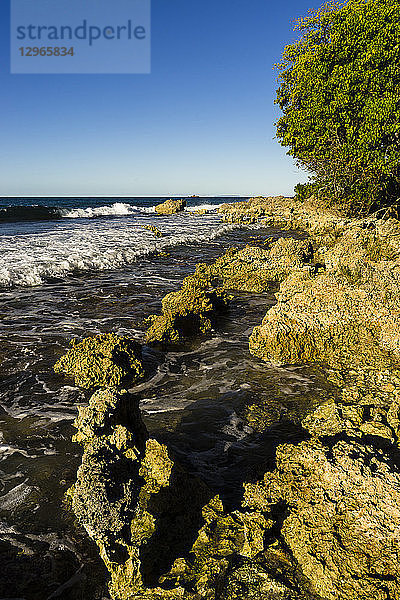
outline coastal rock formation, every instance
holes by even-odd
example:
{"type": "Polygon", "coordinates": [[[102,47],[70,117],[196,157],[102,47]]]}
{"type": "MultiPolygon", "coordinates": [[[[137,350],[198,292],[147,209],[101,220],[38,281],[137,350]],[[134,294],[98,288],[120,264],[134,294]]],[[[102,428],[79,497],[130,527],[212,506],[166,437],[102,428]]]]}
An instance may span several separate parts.
{"type": "Polygon", "coordinates": [[[378,290],[356,287],[340,282],[334,273],[325,272],[314,278],[305,273],[291,275],[282,285],[277,298],[278,302],[266,315],[261,325],[255,328],[250,338],[250,350],[254,355],[277,364],[286,364],[320,362],[334,365],[349,364],[372,364],[389,365],[400,359],[400,302],[394,298],[388,305],[385,289],[378,290]]]}
{"type": "Polygon", "coordinates": [[[396,599],[400,594],[397,542],[400,530],[399,494],[400,490],[400,463],[397,449],[400,419],[398,363],[400,358],[400,276],[400,224],[392,219],[382,220],[371,217],[356,221],[327,211],[317,212],[312,201],[298,206],[294,200],[278,199],[254,199],[240,206],[232,205],[221,208],[226,220],[244,222],[248,220],[288,228],[302,228],[310,233],[314,248],[314,269],[292,269],[282,283],[277,298],[277,304],[268,311],[261,325],[256,327],[250,339],[250,351],[264,360],[280,364],[312,362],[328,366],[328,377],[334,380],[341,392],[316,407],[301,423],[312,437],[309,441],[278,447],[275,472],[265,474],[263,483],[245,485],[244,506],[262,511],[281,507],[281,538],[298,568],[298,576],[304,589],[324,600],[361,598],[396,599]]]}
{"type": "Polygon", "coordinates": [[[169,199],[164,202],[156,206],[155,209],[156,213],[162,215],[171,215],[176,213],[181,212],[185,209],[186,205],[186,199],[179,199],[175,200],[173,199],[169,199]]]}
{"type": "Polygon", "coordinates": [[[268,511],[249,510],[226,513],[218,496],[212,498],[203,484],[186,474],[171,459],[165,446],[148,437],[134,398],[124,390],[100,389],[91,398],[88,406],[80,407],[75,426],[78,431],[73,440],[82,444],[84,451],[76,482],[68,492],[69,502],[79,522],[98,546],[100,554],[110,574],[110,593],[115,600],[151,599],[228,600],[249,598],[259,600],[269,597],[278,600],[298,600],[311,597],[302,593],[294,578],[293,563],[273,537],[275,524],[268,511]],[[280,573],[278,580],[274,575],[275,570],[280,573]]]}
{"type": "Polygon", "coordinates": [[[246,201],[240,202],[223,204],[223,205],[219,207],[218,212],[222,214],[225,221],[228,222],[244,222],[253,223],[265,215],[266,198],[262,197],[255,197],[246,201]]]}
{"type": "Polygon", "coordinates": [[[68,493],[70,504],[78,520],[98,546],[102,558],[111,576],[110,591],[117,600],[125,600],[144,590],[146,585],[157,581],[157,576],[172,565],[171,552],[179,552],[182,547],[189,546],[200,525],[201,507],[207,500],[207,495],[203,486],[183,474],[170,459],[166,447],[149,438],[140,416],[137,402],[126,391],[109,388],[100,390],[91,397],[88,407],[80,407],[75,425],[78,430],[74,440],[82,444],[84,451],[76,482],[68,493]]]}
{"type": "Polygon", "coordinates": [[[206,333],[212,329],[217,313],[227,308],[229,297],[221,287],[214,287],[209,284],[208,277],[204,277],[199,268],[194,275],[189,276],[184,279],[181,290],[168,294],[162,301],[162,315],[153,315],[150,320],[151,324],[147,332],[146,342],[179,343],[184,337],[199,333],[206,333]]]}
{"type": "Polygon", "coordinates": [[[220,280],[225,288],[251,292],[261,292],[266,291],[272,281],[282,281],[293,270],[310,267],[313,259],[313,247],[309,240],[295,240],[291,238],[280,238],[267,248],[249,245],[242,249],[229,249],[226,254],[217,259],[209,268],[210,278],[214,277],[220,280]]]}
{"type": "Polygon", "coordinates": [[[398,554],[398,541],[400,533],[400,473],[398,464],[391,454],[351,439],[329,442],[316,440],[306,441],[296,445],[283,445],[278,448],[276,471],[265,474],[263,482],[246,485],[244,504],[254,510],[266,511],[272,506],[280,506],[284,516],[280,533],[284,542],[294,559],[311,593],[325,600],[369,600],[373,597],[377,600],[397,599],[400,593],[400,566],[398,554]]]}
{"type": "Polygon", "coordinates": [[[197,265],[195,273],[185,278],[179,291],[168,294],[162,301],[162,315],[151,316],[151,324],[147,333],[146,342],[177,343],[187,336],[199,333],[206,333],[212,329],[218,312],[225,310],[229,302],[228,290],[233,289],[251,292],[265,292],[272,281],[282,281],[290,271],[305,268],[312,268],[313,249],[310,241],[300,241],[289,238],[282,238],[270,245],[268,249],[255,246],[247,246],[242,249],[231,248],[211,265],[203,263],[197,265]]]}
{"type": "Polygon", "coordinates": [[[277,295],[277,303],[266,315],[261,325],[256,327],[250,338],[250,350],[254,355],[277,364],[319,362],[336,366],[345,365],[367,365],[386,366],[399,363],[400,357],[400,255],[399,247],[400,227],[392,223],[372,222],[367,221],[349,226],[339,234],[335,242],[328,239],[329,246],[318,245],[316,255],[317,271],[292,272],[282,284],[277,295]]]}
{"type": "Polygon", "coordinates": [[[334,370],[327,373],[327,378],[341,391],[336,397],[332,395],[317,406],[307,415],[302,419],[302,426],[314,437],[324,438],[332,436],[343,435],[360,439],[366,436],[373,436],[374,441],[381,437],[380,443],[398,445],[400,430],[400,372],[396,369],[387,370],[369,368],[352,370],[347,369],[342,372],[334,370]]]}
{"type": "Polygon", "coordinates": [[[75,440],[80,442],[84,448],[81,466],[78,470],[76,483],[67,493],[73,510],[78,520],[98,546],[101,556],[107,567],[113,574],[112,585],[132,588],[138,578],[136,565],[137,557],[126,542],[126,532],[135,509],[137,496],[140,485],[139,466],[136,459],[145,447],[146,433],[137,409],[128,394],[111,390],[100,390],[92,396],[88,407],[80,408],[78,417],[75,423],[78,430],[75,440]],[[137,433],[133,434],[131,429],[117,423],[122,414],[129,415],[130,423],[136,420],[135,427],[137,433]],[[114,563],[118,563],[118,568],[112,569],[114,563]]]}
{"type": "Polygon", "coordinates": [[[77,386],[87,389],[101,387],[106,385],[117,386],[127,381],[133,381],[142,377],[144,373],[141,360],[141,346],[129,338],[110,333],[86,338],[81,341],[71,340],[71,349],[54,365],[54,371],[73,377],[77,386]]]}
{"type": "MultiPolygon", "coordinates": [[[[275,521],[268,512],[253,510],[226,512],[218,496],[213,498],[206,486],[188,474],[172,460],[166,447],[154,439],[150,439],[141,418],[137,399],[123,389],[109,386],[97,390],[91,397],[87,406],[80,406],[75,425],[77,432],[73,439],[84,447],[76,482],[67,493],[69,503],[77,519],[97,545],[102,559],[110,575],[109,591],[115,600],[156,599],[215,600],[219,597],[227,600],[246,598],[261,600],[266,597],[294,600],[305,598],[294,578],[294,566],[282,549],[277,548],[274,535],[275,521]],[[280,572],[279,579],[274,578],[275,569],[280,572]]],[[[97,345],[85,344],[79,350],[86,349],[86,360],[97,355],[97,345]]],[[[108,370],[103,377],[114,375],[108,370]]]]}
{"type": "Polygon", "coordinates": [[[234,223],[253,223],[260,222],[266,227],[277,227],[281,229],[306,231],[314,236],[321,234],[327,235],[342,231],[352,220],[334,210],[321,210],[314,196],[303,202],[281,196],[276,197],[255,197],[246,201],[222,205],[218,210],[224,221],[234,223]]]}
{"type": "MultiPolygon", "coordinates": [[[[400,536],[400,293],[400,225],[392,219],[384,221],[371,218],[352,221],[340,215],[312,210],[313,201],[300,205],[282,198],[269,200],[255,199],[222,211],[229,220],[264,219],[274,227],[283,219],[288,229],[301,227],[311,235],[307,240],[280,239],[276,242],[230,250],[210,265],[198,264],[195,273],[185,279],[181,289],[164,297],[162,315],[152,317],[147,341],[176,342],[193,333],[210,331],[218,312],[228,307],[228,289],[265,292],[272,281],[281,283],[276,302],[250,337],[250,352],[263,359],[277,363],[314,363],[331,387],[307,403],[307,412],[285,411],[280,404],[255,403],[243,409],[244,418],[260,435],[283,419],[300,433],[290,444],[272,445],[263,480],[245,483],[242,505],[228,513],[219,498],[182,469],[165,446],[147,436],[135,397],[112,386],[97,391],[79,412],[75,440],[83,445],[82,463],[69,497],[75,516],[96,543],[111,577],[110,592],[114,600],[400,600],[399,540],[400,536]]],[[[101,380],[99,354],[95,343],[83,360],[78,352],[64,358],[66,369],[86,385],[93,362],[97,380],[107,387],[121,381],[109,367],[101,380]]],[[[118,363],[118,355],[110,353],[107,360],[118,363]]]]}
{"type": "Polygon", "coordinates": [[[163,237],[163,233],[156,227],[153,225],[143,225],[142,227],[152,232],[157,237],[163,237]]]}
{"type": "Polygon", "coordinates": [[[400,570],[398,558],[398,537],[400,533],[400,461],[394,441],[399,429],[399,409],[400,373],[356,372],[337,404],[333,401],[313,410],[302,422],[313,438],[298,443],[278,446],[275,469],[265,475],[261,482],[245,484],[243,508],[226,513],[219,497],[211,498],[204,486],[186,474],[171,458],[166,447],[148,436],[140,417],[137,401],[123,390],[101,389],[92,396],[87,407],[80,407],[75,424],[78,431],[74,439],[82,444],[84,451],[76,482],[68,494],[75,515],[97,545],[111,578],[110,591],[115,600],[147,599],[222,600],[262,600],[267,597],[276,600],[397,599],[400,593],[400,570]],[[392,440],[383,433],[383,425],[392,432],[392,440]]]}

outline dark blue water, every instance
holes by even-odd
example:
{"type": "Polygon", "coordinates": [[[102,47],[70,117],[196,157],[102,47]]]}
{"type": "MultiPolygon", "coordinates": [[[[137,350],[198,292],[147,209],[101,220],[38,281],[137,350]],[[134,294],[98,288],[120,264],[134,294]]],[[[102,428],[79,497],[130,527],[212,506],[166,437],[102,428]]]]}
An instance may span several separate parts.
{"type": "MultiPolygon", "coordinates": [[[[89,216],[123,216],[123,212],[118,211],[118,206],[124,206],[132,212],[146,208],[151,208],[167,199],[167,197],[77,197],[67,197],[63,198],[55,197],[21,197],[17,198],[11,197],[0,197],[0,223],[14,223],[22,221],[32,222],[37,221],[56,220],[67,217],[75,209],[81,209],[87,211],[87,215],[82,214],[82,217],[89,216]],[[117,208],[113,211],[106,211],[113,206],[117,208]],[[102,212],[100,208],[107,209],[102,212]]],[[[186,199],[189,208],[200,208],[205,205],[216,205],[226,202],[232,202],[245,199],[240,197],[191,197],[186,199]]]]}

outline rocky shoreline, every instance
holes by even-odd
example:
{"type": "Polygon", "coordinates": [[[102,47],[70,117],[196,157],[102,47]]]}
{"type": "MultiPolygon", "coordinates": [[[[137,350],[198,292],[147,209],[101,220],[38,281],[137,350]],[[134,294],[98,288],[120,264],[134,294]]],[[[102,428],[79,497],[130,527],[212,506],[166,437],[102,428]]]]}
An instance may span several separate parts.
{"type": "MultiPolygon", "coordinates": [[[[318,403],[300,421],[290,414],[285,417],[299,432],[299,443],[278,445],[273,467],[261,480],[244,483],[242,506],[230,513],[202,482],[184,472],[166,446],[148,437],[135,397],[127,391],[134,379],[144,376],[139,348],[129,340],[113,336],[76,345],[58,363],[57,370],[75,378],[76,383],[93,392],[87,406],[79,408],[76,439],[84,449],[76,483],[68,492],[68,501],[78,521],[95,542],[110,575],[110,593],[115,600],[181,598],[189,600],[216,599],[343,600],[355,598],[383,600],[400,598],[400,460],[398,441],[400,426],[400,223],[396,219],[373,216],[356,220],[331,211],[321,210],[312,198],[304,203],[281,197],[254,199],[221,207],[219,211],[226,222],[253,223],[307,232],[306,240],[284,239],[230,250],[210,265],[202,264],[184,281],[181,289],[164,297],[161,314],[150,318],[146,342],[163,346],[180,343],[187,336],[211,334],[219,313],[229,310],[230,290],[263,292],[278,284],[277,301],[250,335],[249,350],[255,357],[272,364],[317,364],[336,392],[318,403]]],[[[259,406],[246,412],[249,426],[264,429],[283,417],[259,406]]]]}

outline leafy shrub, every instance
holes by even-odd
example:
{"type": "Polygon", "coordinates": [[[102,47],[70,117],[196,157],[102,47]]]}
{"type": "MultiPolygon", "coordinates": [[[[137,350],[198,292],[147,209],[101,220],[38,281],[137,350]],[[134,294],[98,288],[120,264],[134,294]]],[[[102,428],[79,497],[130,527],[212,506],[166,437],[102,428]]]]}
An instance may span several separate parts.
{"type": "Polygon", "coordinates": [[[276,102],[284,112],[277,124],[277,137],[282,145],[289,148],[288,153],[296,159],[298,165],[313,173],[318,189],[318,197],[357,213],[366,212],[396,201],[400,194],[400,2],[391,0],[349,0],[343,3],[331,1],[297,21],[296,29],[301,32],[300,40],[285,47],[282,60],[277,66],[280,71],[276,102]]]}

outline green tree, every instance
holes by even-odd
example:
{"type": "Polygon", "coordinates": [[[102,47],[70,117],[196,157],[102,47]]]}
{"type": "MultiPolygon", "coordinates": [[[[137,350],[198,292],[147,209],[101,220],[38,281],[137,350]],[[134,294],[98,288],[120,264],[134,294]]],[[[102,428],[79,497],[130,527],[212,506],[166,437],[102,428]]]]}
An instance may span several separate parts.
{"type": "Polygon", "coordinates": [[[355,212],[364,212],[399,200],[400,192],[400,2],[396,0],[349,0],[343,3],[332,1],[325,4],[317,11],[309,11],[308,16],[298,19],[295,29],[301,32],[299,40],[285,48],[281,62],[276,66],[280,70],[276,102],[284,112],[277,123],[277,137],[283,146],[289,147],[288,154],[294,157],[298,165],[312,173],[312,180],[318,188],[318,195],[328,203],[340,204],[355,212]]]}

